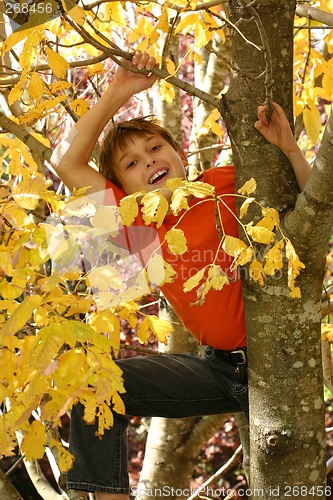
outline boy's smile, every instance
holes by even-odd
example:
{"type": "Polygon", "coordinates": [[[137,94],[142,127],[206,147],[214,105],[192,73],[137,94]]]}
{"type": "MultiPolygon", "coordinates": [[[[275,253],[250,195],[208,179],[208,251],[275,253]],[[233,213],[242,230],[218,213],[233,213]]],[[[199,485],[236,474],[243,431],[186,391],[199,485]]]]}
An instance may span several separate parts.
{"type": "Polygon", "coordinates": [[[114,166],[117,178],[126,194],[131,194],[135,192],[143,190],[147,192],[162,187],[166,183],[167,179],[176,177],[185,178],[185,167],[187,164],[186,156],[182,150],[176,151],[164,138],[159,135],[142,136],[134,135],[129,140],[125,149],[116,151],[114,156],[115,162],[114,166]]]}

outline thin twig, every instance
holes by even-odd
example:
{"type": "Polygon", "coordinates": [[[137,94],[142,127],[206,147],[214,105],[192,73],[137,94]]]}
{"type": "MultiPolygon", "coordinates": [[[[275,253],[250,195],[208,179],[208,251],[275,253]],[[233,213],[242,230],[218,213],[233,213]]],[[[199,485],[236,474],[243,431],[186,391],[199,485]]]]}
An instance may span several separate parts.
{"type": "Polygon", "coordinates": [[[187,500],[193,500],[201,496],[200,493],[202,491],[210,484],[215,480],[221,476],[226,474],[230,470],[238,463],[240,458],[242,454],[242,445],[239,445],[230,459],[207,480],[189,497],[188,496],[187,500]]]}

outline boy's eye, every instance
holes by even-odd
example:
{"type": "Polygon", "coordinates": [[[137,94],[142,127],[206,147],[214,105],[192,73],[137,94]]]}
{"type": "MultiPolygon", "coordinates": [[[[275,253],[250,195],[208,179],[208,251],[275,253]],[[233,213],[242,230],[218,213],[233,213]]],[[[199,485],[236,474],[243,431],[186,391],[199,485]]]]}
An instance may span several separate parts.
{"type": "Polygon", "coordinates": [[[156,151],[161,147],[158,145],[153,146],[152,149],[151,147],[152,151],[156,151]]]}
{"type": "Polygon", "coordinates": [[[135,166],[136,162],[137,161],[132,161],[128,164],[127,168],[131,168],[131,167],[135,166]]]}

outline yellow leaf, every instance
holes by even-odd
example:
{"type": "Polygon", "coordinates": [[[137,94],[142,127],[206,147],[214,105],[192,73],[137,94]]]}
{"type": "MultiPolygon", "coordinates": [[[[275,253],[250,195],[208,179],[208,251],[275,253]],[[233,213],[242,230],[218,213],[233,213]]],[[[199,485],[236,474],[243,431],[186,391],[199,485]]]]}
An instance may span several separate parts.
{"type": "Polygon", "coordinates": [[[35,132],[30,132],[31,135],[41,143],[46,146],[46,147],[51,148],[51,146],[50,142],[48,138],[44,137],[40,134],[35,132]]]}
{"type": "Polygon", "coordinates": [[[161,319],[154,315],[150,316],[146,316],[140,325],[137,333],[138,337],[140,343],[145,343],[149,338],[152,332],[160,342],[166,343],[168,336],[172,333],[173,329],[171,325],[166,320],[161,319]]]}
{"type": "Polygon", "coordinates": [[[139,306],[134,301],[130,301],[123,304],[118,308],[117,309],[117,314],[123,319],[128,322],[131,327],[135,328],[137,324],[137,314],[136,314],[139,309],[139,306]]]}
{"type": "Polygon", "coordinates": [[[66,335],[67,337],[66,327],[61,324],[51,324],[48,326],[44,327],[39,331],[31,350],[29,358],[29,363],[36,368],[46,369],[50,362],[57,354],[60,348],[67,340],[66,335]]]}
{"type": "Polygon", "coordinates": [[[80,117],[82,116],[89,111],[89,104],[85,100],[81,98],[76,98],[78,99],[73,100],[70,104],[71,109],[80,117]]]}
{"type": "Polygon", "coordinates": [[[226,235],[223,240],[222,247],[225,252],[229,255],[233,257],[238,257],[238,256],[241,252],[247,248],[247,245],[242,241],[238,238],[233,237],[229,235],[226,235]]]}
{"type": "MultiPolygon", "coordinates": [[[[273,223],[273,228],[275,224],[275,226],[278,227],[280,223],[280,219],[279,214],[277,210],[273,208],[262,208],[262,214],[264,215],[264,219],[272,219],[273,223]]],[[[269,221],[268,226],[265,222],[263,225],[263,226],[268,228],[268,230],[271,223],[269,221]]],[[[257,225],[261,225],[259,222],[257,225]]]]}
{"type": "Polygon", "coordinates": [[[48,63],[55,76],[56,76],[61,79],[65,79],[67,72],[70,68],[69,64],[59,53],[55,52],[51,49],[49,47],[45,47],[45,53],[47,57],[48,61],[48,63]]]}
{"type": "Polygon", "coordinates": [[[176,188],[173,193],[172,195],[170,207],[171,210],[174,215],[178,215],[182,210],[187,210],[189,209],[188,202],[186,196],[187,193],[181,188],[176,188]]]}
{"type": "Polygon", "coordinates": [[[85,12],[84,11],[80,6],[76,5],[68,11],[69,16],[80,26],[83,26],[85,22],[86,16],[85,12]]]}
{"type": "Polygon", "coordinates": [[[13,276],[12,257],[11,251],[6,248],[8,247],[0,247],[0,268],[3,273],[7,276],[13,276]]]}
{"type": "Polygon", "coordinates": [[[184,292],[188,292],[192,290],[194,288],[199,285],[200,281],[202,280],[205,273],[206,267],[204,267],[196,273],[190,278],[183,283],[183,288],[184,292]]]}
{"type": "Polygon", "coordinates": [[[50,448],[56,448],[57,463],[59,467],[60,471],[64,473],[71,469],[74,462],[75,458],[60,442],[51,437],[50,442],[50,448]]]}
{"type": "Polygon", "coordinates": [[[275,274],[277,270],[283,269],[283,256],[281,251],[284,247],[284,241],[280,240],[267,252],[264,258],[264,270],[267,275],[271,276],[275,274]]]}
{"type": "Polygon", "coordinates": [[[218,136],[221,141],[222,139],[223,133],[224,133],[221,127],[217,122],[220,120],[221,116],[217,108],[214,108],[214,109],[206,119],[203,125],[198,131],[196,134],[197,139],[206,135],[211,131],[216,135],[218,136]]]}
{"type": "Polygon", "coordinates": [[[151,334],[149,320],[148,322],[148,317],[145,317],[142,322],[141,322],[137,331],[137,335],[138,339],[141,344],[146,343],[149,338],[151,334]]]}
{"type": "Polygon", "coordinates": [[[108,338],[111,340],[112,346],[117,352],[120,347],[120,324],[119,319],[113,312],[108,309],[95,313],[91,314],[88,319],[88,323],[95,331],[99,333],[108,334],[108,338]]]}
{"type": "Polygon", "coordinates": [[[187,34],[197,26],[198,22],[200,19],[200,17],[198,13],[192,13],[194,14],[189,14],[185,15],[181,21],[178,24],[176,28],[175,33],[176,34],[182,31],[185,35],[187,34]]]}
{"type": "Polygon", "coordinates": [[[113,206],[106,206],[98,206],[96,210],[95,214],[92,218],[92,222],[93,226],[105,229],[111,233],[114,237],[118,235],[119,231],[120,220],[120,216],[117,207],[113,206]]]}
{"type": "Polygon", "coordinates": [[[145,223],[148,225],[155,221],[158,229],[161,225],[169,209],[169,205],[167,200],[161,193],[157,192],[149,192],[143,196],[141,201],[143,218],[145,223]]]}
{"type": "Polygon", "coordinates": [[[120,202],[118,209],[121,217],[122,223],[127,226],[131,225],[135,220],[138,214],[139,209],[137,201],[137,193],[126,196],[120,202]]]}
{"type": "Polygon", "coordinates": [[[288,260],[288,284],[290,291],[290,296],[293,298],[300,298],[301,294],[299,287],[295,287],[295,281],[299,274],[300,274],[301,270],[305,268],[305,266],[300,260],[290,240],[288,238],[286,241],[286,256],[288,260]]]}
{"type": "Polygon", "coordinates": [[[28,430],[25,434],[20,447],[22,452],[25,456],[26,460],[31,461],[34,459],[41,459],[45,452],[45,448],[47,441],[46,435],[46,431],[44,425],[39,421],[34,420],[30,425],[28,430]]]}
{"type": "Polygon", "coordinates": [[[163,283],[165,278],[165,274],[164,261],[162,256],[158,253],[154,253],[148,262],[147,267],[147,271],[149,279],[153,287],[159,286],[163,283]]]}
{"type": "Polygon", "coordinates": [[[176,71],[176,66],[173,60],[169,58],[166,58],[165,60],[166,68],[169,74],[174,75],[176,71]]]}
{"type": "Polygon", "coordinates": [[[2,44],[1,47],[1,54],[3,54],[9,50],[29,35],[33,30],[33,28],[32,28],[24,30],[20,29],[11,33],[2,44]]]}
{"type": "Polygon", "coordinates": [[[91,270],[87,275],[88,280],[90,285],[95,288],[99,291],[109,291],[110,289],[117,290],[124,290],[125,286],[122,278],[116,268],[106,265],[104,266],[100,266],[95,269],[91,270]]]}
{"type": "Polygon", "coordinates": [[[215,265],[211,265],[208,272],[208,278],[211,285],[214,290],[221,290],[224,286],[225,285],[229,285],[229,281],[227,276],[220,266],[215,265]]]}
{"type": "Polygon", "coordinates": [[[184,230],[173,228],[166,233],[165,238],[168,244],[168,246],[171,252],[172,253],[176,255],[181,255],[187,251],[188,250],[187,245],[187,241],[183,231],[184,230]]]}
{"type": "Polygon", "coordinates": [[[22,208],[29,210],[34,210],[38,206],[40,199],[41,195],[51,183],[41,176],[33,176],[23,180],[16,185],[13,190],[13,197],[16,203],[22,208]]]}
{"type": "Polygon", "coordinates": [[[207,183],[202,182],[198,181],[195,182],[185,181],[184,184],[188,192],[197,198],[204,198],[208,196],[214,196],[215,194],[215,187],[207,183]]]}
{"type": "Polygon", "coordinates": [[[258,282],[262,287],[264,284],[264,270],[262,265],[259,261],[255,259],[250,265],[249,268],[250,277],[255,281],[258,282]]]}
{"type": "Polygon", "coordinates": [[[206,297],[206,296],[211,289],[212,287],[211,282],[208,280],[207,280],[198,288],[196,292],[197,300],[193,303],[190,305],[194,305],[201,306],[204,304],[206,297]]]}
{"type": "Polygon", "coordinates": [[[149,315],[148,318],[150,326],[152,332],[157,338],[159,342],[167,343],[167,339],[173,331],[173,328],[169,322],[160,318],[159,318],[155,315],[149,315]]]}
{"type": "Polygon", "coordinates": [[[27,226],[31,225],[31,222],[26,212],[19,207],[15,202],[11,202],[6,204],[3,210],[2,214],[5,219],[16,229],[21,230],[27,226]]]}
{"type": "Polygon", "coordinates": [[[23,328],[32,315],[33,311],[41,305],[42,300],[41,296],[37,295],[32,295],[26,297],[23,301],[15,310],[11,316],[3,326],[0,331],[0,336],[8,335],[12,335],[18,331],[19,329],[23,328]]]}
{"type": "Polygon", "coordinates": [[[3,414],[0,419],[0,457],[6,456],[7,457],[15,455],[13,451],[17,446],[17,441],[14,432],[14,430],[8,421],[8,418],[6,414],[3,414]]]}
{"type": "Polygon", "coordinates": [[[272,242],[275,238],[275,233],[269,230],[264,227],[256,226],[246,225],[246,230],[247,232],[252,238],[255,242],[263,244],[268,244],[272,242]]]}
{"type": "Polygon", "coordinates": [[[166,187],[172,192],[173,192],[178,188],[179,188],[184,185],[184,180],[181,178],[175,178],[168,179],[166,183],[166,187]]]}
{"type": "Polygon", "coordinates": [[[97,415],[98,421],[98,426],[97,433],[96,431],[97,436],[103,436],[105,430],[110,429],[113,425],[114,420],[112,412],[107,404],[104,403],[98,407],[97,415]]]}
{"type": "Polygon", "coordinates": [[[93,64],[89,66],[88,67],[88,75],[91,76],[92,76],[96,74],[100,74],[105,72],[105,69],[102,63],[101,62],[99,63],[93,64]]]}
{"type": "Polygon", "coordinates": [[[123,401],[118,393],[117,392],[113,394],[112,399],[112,410],[119,414],[125,414],[125,406],[123,401]]]}
{"type": "Polygon", "coordinates": [[[243,249],[234,259],[230,267],[231,271],[232,270],[236,269],[237,266],[243,266],[249,262],[250,262],[253,257],[253,249],[250,247],[246,247],[248,248],[243,249]]]}
{"type": "Polygon", "coordinates": [[[71,88],[72,84],[70,82],[66,81],[59,81],[51,83],[48,86],[51,93],[51,94],[55,94],[59,91],[64,90],[71,88]]]}
{"type": "Polygon", "coordinates": [[[27,79],[23,80],[20,79],[11,89],[8,96],[8,104],[11,105],[22,97],[24,90],[25,92],[26,86],[26,80],[27,79]]]}
{"type": "Polygon", "coordinates": [[[142,52],[146,52],[148,48],[149,41],[148,38],[144,38],[137,46],[136,49],[142,51],[142,52]]]}
{"type": "Polygon", "coordinates": [[[315,145],[319,138],[320,131],[321,127],[321,123],[320,114],[318,109],[314,102],[308,101],[306,106],[303,110],[303,115],[304,123],[308,137],[315,145]]]}
{"type": "Polygon", "coordinates": [[[44,94],[44,83],[42,79],[38,74],[34,72],[34,73],[31,74],[29,82],[28,89],[29,95],[32,100],[36,100],[36,102],[37,106],[40,102],[44,94]]]}
{"type": "Polygon", "coordinates": [[[172,104],[175,97],[175,92],[174,87],[172,84],[165,80],[161,80],[160,83],[160,91],[161,99],[169,104],[172,104]]]}
{"type": "Polygon", "coordinates": [[[13,276],[11,282],[7,282],[7,280],[0,281],[0,292],[3,299],[15,299],[21,296],[26,287],[27,277],[22,274],[19,269],[13,269],[13,276]]]}
{"type": "Polygon", "coordinates": [[[331,323],[322,323],[321,326],[321,334],[322,340],[327,340],[325,341],[332,342],[333,340],[333,324],[331,323]]]}
{"type": "Polygon", "coordinates": [[[248,196],[253,193],[256,189],[256,182],[254,178],[252,178],[246,182],[242,187],[238,189],[238,193],[242,194],[243,195],[248,196]]]}

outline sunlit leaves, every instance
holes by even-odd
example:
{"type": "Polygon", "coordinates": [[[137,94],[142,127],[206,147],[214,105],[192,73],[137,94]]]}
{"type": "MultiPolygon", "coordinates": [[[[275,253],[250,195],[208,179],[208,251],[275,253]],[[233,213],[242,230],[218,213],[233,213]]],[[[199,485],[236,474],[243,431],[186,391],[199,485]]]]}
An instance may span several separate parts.
{"type": "Polygon", "coordinates": [[[206,268],[203,268],[198,271],[190,278],[183,284],[183,288],[184,292],[188,292],[192,290],[193,288],[197,287],[203,278],[205,273],[206,268]]]}
{"type": "Polygon", "coordinates": [[[165,238],[168,244],[169,250],[170,248],[171,253],[178,255],[182,255],[184,253],[188,250],[187,245],[187,241],[183,231],[180,229],[172,228],[166,233],[165,238]]]}
{"type": "Polygon", "coordinates": [[[209,131],[212,131],[221,141],[224,132],[220,124],[218,123],[221,117],[219,111],[215,108],[206,119],[203,125],[200,130],[199,129],[195,137],[199,138],[208,134],[209,131]]]}
{"type": "Polygon", "coordinates": [[[288,261],[288,285],[291,291],[290,293],[291,297],[296,298],[300,298],[301,294],[300,288],[295,286],[295,281],[301,270],[305,268],[304,264],[300,260],[296,252],[294,247],[289,239],[287,239],[286,244],[286,254],[288,261]]]}
{"type": "Polygon", "coordinates": [[[41,459],[44,454],[47,441],[46,433],[44,425],[40,421],[35,420],[30,424],[29,428],[26,432],[23,439],[20,447],[26,458],[29,462],[33,459],[41,459]]]}
{"type": "MultiPolygon", "coordinates": [[[[138,215],[139,211],[138,203],[137,201],[138,193],[134,193],[136,194],[125,196],[121,201],[119,207],[119,213],[121,217],[122,223],[125,225],[131,225],[134,221],[138,215]]],[[[140,193],[144,195],[144,192],[140,193]]]]}
{"type": "Polygon", "coordinates": [[[238,193],[247,196],[251,195],[256,189],[256,182],[254,178],[249,179],[251,180],[246,181],[246,182],[242,187],[238,189],[238,193]]]}
{"type": "Polygon", "coordinates": [[[8,320],[0,330],[0,337],[2,338],[5,336],[12,335],[25,326],[25,325],[31,317],[34,310],[35,309],[40,306],[42,300],[41,296],[37,295],[32,295],[26,297],[18,306],[8,320]]]}
{"type": "Polygon", "coordinates": [[[54,51],[48,47],[46,47],[45,50],[45,54],[46,54],[49,65],[53,72],[58,78],[63,79],[66,75],[67,70],[70,68],[69,63],[58,53],[54,51]]]}
{"type": "Polygon", "coordinates": [[[144,222],[148,225],[152,223],[152,222],[156,222],[156,228],[160,227],[162,223],[169,208],[169,205],[166,199],[162,193],[154,192],[149,192],[143,196],[141,201],[142,209],[141,209],[143,216],[144,222]]]}
{"type": "Polygon", "coordinates": [[[139,327],[137,332],[138,338],[141,343],[145,343],[149,338],[152,334],[157,337],[160,342],[166,343],[168,336],[172,333],[173,329],[169,322],[162,319],[154,315],[144,317],[139,327]]]}

